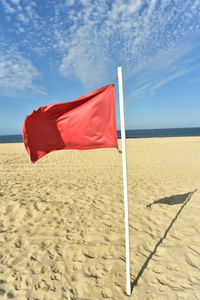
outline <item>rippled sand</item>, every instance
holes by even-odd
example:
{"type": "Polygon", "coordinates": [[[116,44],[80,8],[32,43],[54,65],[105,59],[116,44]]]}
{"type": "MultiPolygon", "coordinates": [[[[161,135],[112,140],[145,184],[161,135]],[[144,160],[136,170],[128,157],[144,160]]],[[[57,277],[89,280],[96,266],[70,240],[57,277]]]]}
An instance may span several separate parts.
{"type": "Polygon", "coordinates": [[[196,137],[182,138],[145,139],[127,140],[128,183],[129,195],[130,237],[132,295],[128,298],[125,293],[125,264],[123,196],[121,155],[114,149],[102,149],[83,151],[57,151],[46,156],[33,165],[30,161],[22,144],[0,144],[0,299],[37,299],[56,300],[63,299],[86,300],[108,299],[121,300],[125,299],[144,300],[200,300],[200,138],[196,137]]]}

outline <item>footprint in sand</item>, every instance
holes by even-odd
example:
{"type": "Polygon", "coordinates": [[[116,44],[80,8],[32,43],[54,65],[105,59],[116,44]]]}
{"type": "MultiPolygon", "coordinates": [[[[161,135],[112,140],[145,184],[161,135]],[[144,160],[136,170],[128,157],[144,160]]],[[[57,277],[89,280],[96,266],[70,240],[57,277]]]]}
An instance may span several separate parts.
{"type": "Polygon", "coordinates": [[[186,262],[191,266],[199,270],[200,268],[200,263],[199,256],[196,255],[196,256],[190,254],[186,254],[185,257],[186,262]]]}

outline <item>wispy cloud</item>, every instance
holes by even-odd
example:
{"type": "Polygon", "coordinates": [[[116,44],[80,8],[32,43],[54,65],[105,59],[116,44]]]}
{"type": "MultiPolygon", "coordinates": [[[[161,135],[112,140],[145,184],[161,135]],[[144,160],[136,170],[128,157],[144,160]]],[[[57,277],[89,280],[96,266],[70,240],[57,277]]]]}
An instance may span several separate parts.
{"type": "Polygon", "coordinates": [[[162,49],[154,56],[149,59],[149,61],[144,63],[135,70],[133,78],[134,86],[133,91],[129,93],[128,97],[127,102],[142,97],[146,95],[152,95],[156,90],[172,81],[196,70],[200,69],[200,64],[196,62],[200,60],[200,55],[198,51],[198,44],[193,41],[193,43],[189,43],[189,40],[188,43],[182,43],[175,47],[170,49],[162,49]]]}
{"type": "Polygon", "coordinates": [[[28,24],[29,22],[29,18],[24,15],[20,13],[19,13],[17,17],[19,21],[23,23],[24,24],[28,24]]]}
{"type": "Polygon", "coordinates": [[[174,78],[184,75],[184,70],[180,69],[181,65],[180,61],[185,58],[189,51],[193,51],[196,45],[193,41],[200,28],[199,16],[200,1],[182,0],[174,2],[153,0],[145,1],[141,0],[133,1],[126,1],[118,0],[110,2],[104,0],[95,2],[89,0],[85,1],[81,1],[82,5],[81,10],[77,11],[75,2],[70,10],[64,5],[57,6],[57,14],[55,36],[57,42],[57,46],[63,54],[60,70],[63,75],[69,76],[73,73],[86,85],[90,77],[94,82],[98,78],[109,77],[111,73],[115,74],[117,65],[124,65],[126,78],[134,78],[137,82],[136,90],[145,90],[141,87],[147,86],[147,81],[155,81],[155,77],[160,84],[154,84],[154,89],[174,78]],[[68,26],[63,22],[62,17],[63,11],[65,11],[68,26]],[[136,77],[140,75],[139,79],[136,77]]]}
{"type": "Polygon", "coordinates": [[[62,76],[69,77],[74,76],[87,86],[111,80],[115,77],[117,66],[123,65],[125,78],[133,83],[132,93],[138,97],[150,89],[154,90],[169,82],[195,69],[194,59],[190,60],[187,57],[197,49],[200,29],[200,0],[180,0],[172,1],[150,0],[99,0],[95,1],[89,0],[69,0],[37,2],[33,0],[29,2],[17,0],[0,0],[3,6],[11,25],[10,30],[17,33],[10,41],[18,49],[22,48],[40,55],[48,55],[50,61],[53,53],[55,66],[62,76]]]}
{"type": "Polygon", "coordinates": [[[16,5],[19,5],[20,1],[21,0],[12,0],[10,1],[16,5]]]}
{"type": "MultiPolygon", "coordinates": [[[[9,26],[10,25],[9,31],[18,34],[26,32],[26,37],[30,36],[32,39],[32,44],[38,39],[39,35],[37,32],[38,31],[40,32],[40,36],[45,33],[44,27],[44,23],[47,28],[48,23],[47,20],[43,20],[43,18],[39,16],[35,8],[37,6],[35,1],[31,1],[27,2],[27,1],[20,2],[20,0],[0,0],[5,11],[9,16],[10,17],[6,19],[10,22],[9,26]]],[[[26,42],[26,45],[29,45],[31,48],[31,42],[26,42]]],[[[13,40],[17,43],[17,38],[13,40]]],[[[21,41],[22,45],[24,42],[22,39],[21,41]]],[[[27,41],[29,40],[27,37],[27,41]]]]}
{"type": "Polygon", "coordinates": [[[15,13],[16,9],[15,11],[15,7],[14,9],[6,0],[1,0],[3,6],[5,10],[8,14],[11,14],[15,13]]]}
{"type": "Polygon", "coordinates": [[[0,86],[4,91],[8,90],[10,92],[11,90],[16,91],[23,91],[28,90],[32,92],[41,94],[45,94],[45,90],[41,87],[34,84],[34,80],[38,78],[40,75],[39,73],[29,60],[25,58],[14,48],[7,49],[3,49],[1,46],[0,55],[0,86]]]}

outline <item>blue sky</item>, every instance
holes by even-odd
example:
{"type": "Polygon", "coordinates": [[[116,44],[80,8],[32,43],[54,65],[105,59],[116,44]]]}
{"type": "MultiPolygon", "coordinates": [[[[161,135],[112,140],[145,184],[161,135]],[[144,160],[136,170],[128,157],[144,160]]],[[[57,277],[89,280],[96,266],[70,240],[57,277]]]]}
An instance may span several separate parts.
{"type": "MultiPolygon", "coordinates": [[[[123,66],[126,128],[131,129],[184,127],[200,127],[200,0],[96,0],[44,0],[0,0],[0,134],[20,134],[25,116],[38,107],[47,104],[72,100],[98,87],[112,83],[117,74],[117,66],[123,66]]],[[[118,89],[116,84],[117,121],[119,129],[118,89]]]]}

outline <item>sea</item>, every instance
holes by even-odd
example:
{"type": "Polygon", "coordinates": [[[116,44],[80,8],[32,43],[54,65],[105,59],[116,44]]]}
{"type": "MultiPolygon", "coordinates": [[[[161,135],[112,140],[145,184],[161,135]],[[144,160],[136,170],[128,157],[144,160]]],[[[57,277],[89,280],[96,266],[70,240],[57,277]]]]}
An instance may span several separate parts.
{"type": "MultiPolygon", "coordinates": [[[[200,136],[200,127],[197,127],[193,128],[181,128],[151,129],[128,130],[126,130],[126,138],[152,138],[173,137],[179,137],[196,136],[200,136]]],[[[22,135],[0,135],[0,143],[22,143],[23,141],[22,135]]],[[[120,140],[121,137],[121,132],[117,130],[117,135],[120,140]]]]}

